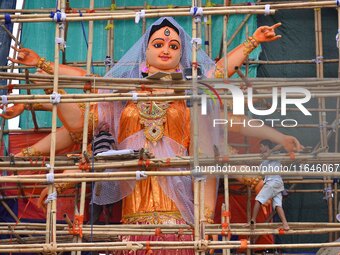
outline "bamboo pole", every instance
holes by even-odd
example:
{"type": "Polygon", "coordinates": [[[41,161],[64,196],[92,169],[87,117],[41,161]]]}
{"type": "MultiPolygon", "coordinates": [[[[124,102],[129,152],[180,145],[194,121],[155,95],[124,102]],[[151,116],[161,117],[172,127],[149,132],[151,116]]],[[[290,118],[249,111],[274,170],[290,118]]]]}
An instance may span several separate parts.
{"type": "MultiPolygon", "coordinates": [[[[121,14],[108,13],[104,15],[93,14],[86,16],[79,17],[79,15],[72,17],[67,18],[67,22],[86,21],[110,20],[117,20],[134,19],[136,15],[135,13],[121,15],[121,14]]],[[[216,15],[221,14],[219,15],[230,14],[265,14],[265,9],[257,9],[244,8],[239,8],[232,10],[220,10],[214,11],[216,10],[208,11],[210,10],[205,11],[205,15],[216,15]]],[[[11,15],[11,20],[13,23],[44,22],[54,22],[51,18],[47,17],[35,18],[25,18],[26,15],[21,15],[20,17],[16,17],[13,15],[11,15]]],[[[188,12],[171,12],[146,13],[144,18],[154,18],[166,16],[173,16],[177,17],[182,16],[188,16],[192,15],[188,12]]],[[[275,9],[270,9],[270,15],[275,15],[275,9]]],[[[0,18],[0,22],[6,21],[2,18],[0,18]]],[[[329,7],[333,7],[331,4],[329,7]]]]}
{"type": "MultiPolygon", "coordinates": [[[[51,244],[54,248],[56,245],[56,205],[56,201],[57,200],[53,199],[47,203],[47,208],[46,231],[46,237],[45,244],[51,244]]],[[[52,110],[52,126],[51,135],[50,158],[50,168],[49,173],[54,176],[54,168],[56,144],[57,115],[57,105],[53,103],[52,110]]],[[[56,92],[58,91],[58,85],[59,63],[59,46],[56,42],[55,46],[54,59],[55,66],[54,67],[54,74],[53,91],[56,92]]],[[[55,185],[52,183],[48,185],[48,195],[56,194],[55,185]]],[[[60,27],[56,23],[56,29],[55,34],[56,38],[59,38],[61,34],[60,27]]],[[[57,2],[58,9],[62,9],[60,8],[65,6],[58,1],[57,2]]]]}
{"type": "MultiPolygon", "coordinates": [[[[89,129],[88,131],[89,121],[90,103],[88,102],[85,106],[84,120],[83,133],[82,150],[83,158],[82,156],[82,161],[86,161],[85,154],[87,153],[88,135],[89,129]]],[[[92,58],[93,46],[93,30],[94,26],[93,21],[89,21],[89,34],[88,39],[87,60],[87,74],[90,75],[91,73],[92,58]]],[[[80,205],[79,208],[79,216],[84,217],[85,205],[86,183],[87,182],[82,182],[81,185],[80,205]]],[[[94,0],[90,0],[90,10],[94,10],[94,0]]],[[[77,242],[80,243],[82,242],[82,238],[79,234],[77,237],[77,242]]],[[[81,255],[81,251],[77,251],[77,255],[81,255]]],[[[82,222],[80,222],[80,227],[82,227],[82,222]]],[[[88,89],[87,91],[87,95],[89,93],[88,89]]]]}
{"type": "MultiPolygon", "coordinates": [[[[199,134],[198,125],[198,102],[195,100],[193,100],[193,106],[191,109],[191,117],[192,115],[191,123],[192,137],[191,135],[192,140],[193,152],[193,167],[199,166],[199,160],[198,156],[199,150],[198,138],[199,134]]],[[[200,224],[201,220],[200,209],[200,203],[201,197],[200,199],[201,182],[197,177],[194,181],[194,239],[197,243],[200,239],[200,224]]],[[[193,96],[195,97],[198,93],[196,79],[197,81],[197,67],[193,64],[192,67],[192,84],[193,96]]],[[[192,49],[192,63],[196,63],[197,63],[197,48],[200,46],[194,41],[192,49]]],[[[197,38],[197,24],[195,21],[195,17],[192,17],[192,38],[197,38]]],[[[192,0],[192,9],[197,5],[197,0],[192,0]]],[[[200,255],[200,253],[196,248],[195,253],[196,255],[200,255]]]]}
{"type": "MultiPolygon", "coordinates": [[[[224,75],[225,79],[228,79],[228,47],[227,43],[228,37],[228,31],[227,29],[229,16],[225,14],[223,21],[223,47],[224,69],[224,75]]],[[[224,204],[224,212],[221,213],[223,221],[227,224],[227,225],[229,229],[230,220],[230,216],[229,218],[230,213],[229,198],[229,179],[228,175],[224,175],[224,197],[225,195],[224,204]]],[[[226,155],[229,155],[228,138],[228,127],[226,124],[223,131],[224,133],[225,144],[224,148],[226,155]]],[[[228,119],[228,111],[227,106],[228,104],[227,99],[224,100],[223,110],[223,114],[225,119],[228,119]]],[[[230,255],[230,249],[223,249],[222,251],[223,255],[230,255]]],[[[225,241],[229,241],[229,236],[222,235],[222,240],[225,241]]],[[[230,5],[231,1],[229,0],[224,0],[224,5],[226,6],[230,5]]],[[[224,93],[228,93],[225,90],[224,93]]]]}

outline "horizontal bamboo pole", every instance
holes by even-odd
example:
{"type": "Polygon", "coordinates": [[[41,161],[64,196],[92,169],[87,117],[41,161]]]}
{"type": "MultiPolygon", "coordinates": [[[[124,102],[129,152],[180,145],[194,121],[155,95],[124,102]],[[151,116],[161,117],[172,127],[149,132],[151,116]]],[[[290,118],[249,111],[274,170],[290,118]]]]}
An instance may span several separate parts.
{"type": "MultiPolygon", "coordinates": [[[[205,249],[237,249],[241,248],[241,244],[232,244],[221,241],[214,241],[206,242],[208,241],[186,242],[163,242],[159,245],[151,240],[148,244],[144,242],[127,242],[120,246],[117,242],[95,243],[81,243],[77,244],[59,243],[54,247],[44,244],[37,245],[33,244],[27,245],[18,244],[13,247],[13,245],[0,245],[0,252],[54,252],[80,251],[115,250],[145,250],[147,245],[150,246],[152,250],[167,249],[191,249],[194,247],[200,249],[204,248],[205,249]]],[[[340,242],[332,242],[330,243],[313,243],[291,244],[248,244],[246,249],[258,249],[297,248],[299,248],[340,247],[340,242]]]]}
{"type": "MultiPolygon", "coordinates": [[[[108,94],[105,98],[103,94],[87,94],[87,97],[83,97],[83,94],[65,94],[60,97],[60,103],[83,103],[88,102],[92,103],[101,102],[126,101],[172,101],[179,100],[177,101],[186,100],[202,100],[200,95],[196,96],[189,95],[185,96],[140,96],[136,99],[132,96],[116,96],[113,94],[108,94]]],[[[14,104],[39,103],[51,103],[50,98],[52,97],[49,95],[24,95],[26,96],[8,95],[6,102],[9,104],[13,103],[14,104]],[[26,99],[22,99],[23,96],[26,99]],[[14,98],[20,98],[18,99],[12,99],[14,98]]],[[[340,97],[340,92],[335,93],[311,93],[311,98],[323,98],[340,97]]],[[[252,96],[252,98],[260,99],[272,98],[272,94],[257,94],[252,96]]],[[[225,99],[233,99],[233,95],[220,95],[220,98],[225,99]]],[[[301,94],[294,94],[289,94],[290,98],[301,98],[301,94]]],[[[243,98],[248,98],[247,93],[243,98]]],[[[1,99],[1,103],[5,99],[1,99]]],[[[212,96],[215,98],[217,96],[212,96]]],[[[280,96],[280,93],[277,94],[280,96]]]]}
{"type": "MultiPolygon", "coordinates": [[[[166,88],[181,89],[176,86],[180,85],[181,86],[185,85],[182,89],[188,89],[192,87],[192,82],[183,80],[173,80],[169,81],[131,78],[128,79],[118,78],[90,77],[78,76],[70,76],[60,75],[59,78],[61,84],[66,83],[92,82],[94,88],[98,88],[99,86],[103,86],[102,88],[111,88],[107,86],[106,87],[102,84],[124,84],[125,87],[142,89],[148,84],[147,88],[166,88]]],[[[303,86],[309,88],[323,85],[332,86],[332,85],[336,86],[340,85],[340,80],[335,78],[278,78],[249,78],[249,82],[256,88],[268,88],[284,86],[303,86]]],[[[53,82],[53,75],[30,74],[30,82],[53,82]]],[[[16,79],[25,80],[26,78],[24,74],[15,74],[4,72],[0,72],[0,78],[5,79],[16,79]]],[[[211,84],[225,82],[220,79],[207,79],[198,82],[203,82],[211,84]]],[[[239,79],[228,79],[229,84],[243,84],[243,80],[239,79]]],[[[47,88],[44,86],[34,85],[29,88],[47,88]]],[[[83,88],[83,84],[81,85],[75,86],[75,88],[83,88]]],[[[14,85],[14,89],[18,87],[22,85],[14,85]]]]}
{"type": "MultiPolygon", "coordinates": [[[[340,156],[340,153],[320,153],[316,154],[296,154],[294,161],[287,154],[281,154],[271,155],[268,159],[276,160],[280,160],[281,164],[288,165],[294,163],[298,164],[306,162],[311,163],[337,163],[340,156]]],[[[227,160],[222,158],[218,158],[200,157],[200,163],[202,166],[209,165],[215,166],[216,164],[227,163],[231,165],[259,165],[263,160],[260,154],[239,154],[237,155],[230,155],[227,160]]],[[[148,167],[152,168],[157,167],[167,167],[167,168],[183,166],[189,166],[192,162],[192,157],[186,156],[181,157],[171,158],[159,158],[149,159],[148,167]]],[[[100,162],[94,164],[94,170],[100,170],[114,168],[114,169],[125,168],[141,167],[141,164],[139,160],[129,160],[113,162],[109,159],[107,163],[100,162]]],[[[13,171],[29,170],[32,171],[45,171],[49,168],[40,166],[22,167],[14,167],[16,166],[4,167],[0,166],[0,170],[13,171]]],[[[73,166],[55,166],[54,171],[72,170],[79,169],[78,163],[73,166]]]]}
{"type": "MultiPolygon", "coordinates": [[[[132,230],[113,229],[107,230],[87,230],[83,229],[82,231],[83,235],[88,235],[100,236],[104,237],[116,235],[124,235],[151,236],[155,235],[155,230],[134,229],[132,230]]],[[[232,227],[231,231],[233,235],[267,235],[269,234],[278,235],[282,234],[279,229],[253,229],[255,230],[247,229],[233,229],[232,227]]],[[[292,229],[285,232],[285,235],[295,235],[318,234],[322,234],[326,233],[339,232],[340,228],[326,228],[316,229],[296,230],[292,229]]],[[[25,235],[45,235],[47,230],[20,230],[16,229],[14,230],[0,230],[0,234],[6,235],[10,234],[25,235]]],[[[206,230],[206,235],[217,235],[222,233],[222,227],[221,229],[206,230]]],[[[161,235],[172,234],[178,234],[178,229],[177,231],[164,229],[161,229],[161,235]]],[[[65,230],[57,230],[57,235],[71,235],[67,229],[65,230]]],[[[183,230],[180,234],[187,235],[191,235],[193,230],[183,230]]]]}
{"type": "MultiPolygon", "coordinates": [[[[330,1],[306,2],[290,2],[280,2],[279,4],[276,2],[272,2],[258,3],[254,6],[250,6],[243,4],[245,3],[232,4],[229,6],[219,4],[215,4],[215,6],[211,7],[204,7],[205,10],[231,9],[241,7],[260,8],[266,4],[270,4],[270,5],[279,9],[284,8],[294,9],[296,7],[307,7],[312,6],[313,9],[316,2],[321,7],[326,6],[333,3],[330,1]]],[[[183,5],[177,6],[173,5],[169,6],[158,6],[148,5],[147,9],[145,9],[145,5],[143,6],[115,6],[114,9],[108,7],[94,8],[95,13],[108,12],[131,11],[140,10],[144,9],[148,13],[163,11],[171,12],[182,11],[189,11],[192,6],[187,6],[183,5]]],[[[15,9],[17,10],[9,9],[1,9],[0,13],[41,13],[50,14],[51,11],[55,11],[55,8],[45,8],[43,9],[15,9]]],[[[84,12],[83,15],[89,15],[85,12],[89,10],[86,8],[79,8],[75,9],[84,12]]]]}
{"type": "MultiPolygon", "coordinates": [[[[256,60],[249,60],[249,64],[253,64],[268,65],[273,65],[290,64],[316,64],[315,60],[278,60],[274,61],[256,60]]],[[[323,59],[322,62],[325,63],[338,63],[338,59],[323,59]]]]}
{"type": "MultiPolygon", "coordinates": [[[[68,17],[66,22],[87,21],[110,20],[118,20],[135,19],[137,13],[132,13],[117,14],[113,13],[107,13],[104,15],[97,15],[95,12],[87,16],[82,16],[68,17]]],[[[251,9],[246,7],[227,10],[206,10],[204,15],[223,15],[230,14],[228,15],[237,14],[264,14],[268,13],[263,8],[259,9],[251,9]]],[[[25,18],[26,14],[24,14],[19,16],[11,15],[11,23],[46,22],[56,22],[49,17],[25,18]]],[[[171,12],[167,11],[163,12],[145,13],[145,18],[155,18],[167,16],[181,17],[184,16],[193,16],[188,12],[171,12]]],[[[275,10],[271,9],[268,14],[273,15],[275,14],[275,10]]],[[[4,18],[0,18],[0,22],[5,22],[4,18]]],[[[334,8],[335,6],[334,2],[333,4],[334,8]]],[[[329,7],[333,7],[330,4],[329,7]]]]}

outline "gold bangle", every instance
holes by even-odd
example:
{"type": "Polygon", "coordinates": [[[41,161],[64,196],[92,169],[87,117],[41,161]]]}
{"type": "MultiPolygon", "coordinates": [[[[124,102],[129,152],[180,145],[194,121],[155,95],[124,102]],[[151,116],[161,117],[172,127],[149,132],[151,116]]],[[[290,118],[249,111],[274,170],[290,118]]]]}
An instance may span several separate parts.
{"type": "Polygon", "coordinates": [[[204,215],[205,219],[207,223],[212,224],[214,223],[214,214],[213,209],[212,211],[209,207],[205,206],[204,215]]]}
{"type": "Polygon", "coordinates": [[[55,185],[56,191],[58,195],[63,193],[65,190],[73,188],[76,186],[76,183],[56,183],[55,185]]]}
{"type": "Polygon", "coordinates": [[[222,66],[222,68],[216,65],[215,74],[215,78],[219,78],[220,79],[224,78],[224,71],[222,66]]]}
{"type": "Polygon", "coordinates": [[[45,107],[42,106],[44,105],[40,103],[35,103],[33,104],[26,104],[25,106],[25,110],[41,110],[45,107]]]}
{"type": "Polygon", "coordinates": [[[42,154],[41,152],[32,147],[28,147],[23,149],[22,148],[21,154],[22,152],[23,156],[41,156],[42,154]]]}
{"type": "Polygon", "coordinates": [[[250,38],[249,36],[243,44],[244,46],[243,53],[246,57],[247,56],[257,47],[258,47],[259,43],[256,39],[255,37],[250,36],[250,38]]]}
{"type": "Polygon", "coordinates": [[[50,63],[51,62],[46,61],[46,59],[44,58],[40,58],[36,66],[38,68],[44,71],[49,74],[53,74],[53,69],[50,63]]]}
{"type": "Polygon", "coordinates": [[[248,177],[244,178],[244,183],[245,185],[250,187],[252,189],[250,190],[255,190],[255,188],[262,179],[261,177],[247,178],[248,177]]]}

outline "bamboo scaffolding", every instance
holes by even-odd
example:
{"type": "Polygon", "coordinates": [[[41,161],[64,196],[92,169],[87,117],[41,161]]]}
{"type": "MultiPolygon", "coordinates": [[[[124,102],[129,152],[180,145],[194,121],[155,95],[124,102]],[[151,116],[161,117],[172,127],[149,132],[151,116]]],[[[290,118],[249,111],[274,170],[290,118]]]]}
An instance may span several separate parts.
{"type": "MultiPolygon", "coordinates": [[[[20,252],[37,251],[41,248],[43,252],[50,251],[58,251],[62,252],[67,251],[96,250],[123,249],[145,249],[146,243],[138,243],[130,244],[118,242],[110,243],[71,244],[67,245],[60,242],[61,235],[68,235],[67,229],[60,229],[60,225],[54,224],[53,228],[56,228],[56,240],[59,242],[57,247],[48,244],[44,246],[34,245],[30,247],[26,246],[20,246],[16,247],[20,252]]],[[[195,235],[195,242],[187,243],[178,243],[172,242],[171,245],[166,243],[151,243],[153,249],[173,249],[194,248],[198,253],[203,254],[202,247],[206,250],[210,248],[219,248],[228,249],[240,247],[240,243],[211,242],[203,243],[204,234],[221,234],[221,225],[216,225],[212,227],[208,224],[202,223],[202,196],[198,200],[197,208],[199,208],[198,219],[199,223],[197,239],[195,235]]],[[[340,96],[333,92],[338,89],[340,82],[335,80],[321,79],[306,79],[292,81],[287,79],[268,79],[258,80],[254,80],[254,87],[265,88],[270,88],[273,86],[307,86],[312,91],[315,98],[334,97],[340,96]],[[318,87],[321,83],[322,87],[318,87]]],[[[88,80],[96,83],[96,88],[109,88],[102,83],[113,83],[112,88],[118,88],[124,90],[129,90],[141,88],[141,84],[150,84],[150,87],[158,88],[167,86],[172,88],[177,87],[181,90],[185,90],[193,86],[188,82],[176,82],[168,83],[164,82],[154,85],[155,81],[139,80],[107,80],[99,78],[93,78],[88,80]]],[[[94,226],[94,234],[98,239],[107,238],[111,235],[126,233],[136,235],[154,235],[155,231],[153,226],[146,226],[139,230],[137,226],[112,226],[102,227],[94,226]]],[[[131,179],[135,179],[135,172],[118,172],[119,176],[115,176],[113,172],[108,175],[99,175],[103,173],[82,173],[85,175],[63,175],[55,174],[55,182],[76,181],[110,180],[131,179]]],[[[302,164],[304,161],[310,164],[323,162],[328,163],[336,163],[340,155],[328,153],[319,153],[315,154],[297,154],[294,162],[288,157],[280,155],[279,159],[284,158],[283,165],[296,164],[302,164]]],[[[339,232],[339,224],[335,223],[327,223],[330,225],[313,224],[300,224],[289,223],[293,229],[284,234],[309,234],[339,232]]],[[[99,100],[107,101],[116,100],[130,100],[132,96],[127,93],[118,93],[114,95],[93,95],[91,94],[80,96],[70,94],[63,97],[62,102],[75,102],[75,99],[85,102],[96,102],[99,100]],[[87,99],[92,98],[93,101],[87,99]]],[[[264,225],[258,223],[255,231],[250,231],[239,224],[230,224],[233,234],[248,235],[261,235],[266,233],[278,234],[278,229],[272,229],[279,226],[275,223],[264,225]]],[[[150,167],[163,167],[189,166],[193,159],[188,157],[180,159],[171,159],[170,166],[167,160],[157,161],[160,159],[152,159],[150,167]]],[[[298,248],[313,247],[323,247],[340,246],[340,244],[334,244],[326,243],[324,244],[275,245],[247,245],[249,249],[272,247],[282,248],[294,247],[298,248]]],[[[87,80],[77,77],[72,78],[60,76],[58,81],[58,88],[76,86],[81,89],[84,87],[80,83],[87,80]]],[[[255,156],[247,156],[243,157],[231,157],[228,163],[237,164],[256,164],[261,161],[259,155],[255,156]]],[[[43,236],[47,232],[43,230],[45,224],[39,225],[42,230],[18,230],[19,226],[12,229],[2,229],[0,223],[0,233],[11,233],[15,235],[26,233],[35,233],[43,236]]],[[[334,177],[340,176],[338,172],[327,173],[307,172],[300,170],[300,173],[284,173],[281,175],[306,176],[313,177],[326,175],[334,177]]],[[[294,8],[320,8],[329,6],[334,7],[334,2],[328,1],[321,1],[325,4],[321,7],[321,2],[294,4],[294,8]]],[[[46,183],[46,176],[42,175],[19,175],[23,182],[33,182],[34,177],[34,183],[46,183]]],[[[171,98],[165,95],[161,97],[140,96],[141,100],[183,100],[187,97],[177,94],[171,98]]],[[[10,102],[28,102],[31,100],[46,100],[42,102],[49,103],[49,96],[42,97],[38,96],[33,98],[12,97],[10,102]]],[[[57,166],[58,160],[52,158],[51,154],[52,161],[55,161],[55,171],[60,171],[66,169],[77,169],[78,166],[73,162],[65,168],[61,165],[57,166]]],[[[122,161],[110,163],[95,163],[96,169],[104,169],[109,166],[120,166],[122,161]]],[[[180,171],[175,172],[167,171],[163,175],[191,175],[191,171],[180,171]]],[[[167,226],[161,225],[162,233],[178,233],[178,226],[177,231],[170,229],[174,226],[167,226]],[[170,230],[162,230],[169,227],[170,230]]],[[[99,15],[83,15],[90,20],[105,18],[106,12],[99,15]]],[[[46,82],[52,82],[52,76],[45,76],[44,78],[32,76],[32,82],[34,79],[46,82]]],[[[333,112],[337,110],[327,109],[323,104],[317,109],[312,110],[316,112],[333,112]]],[[[138,166],[137,161],[123,162],[124,167],[131,168],[138,166]]],[[[26,17],[16,18],[26,22],[30,18],[36,20],[37,15],[22,15],[26,17]]],[[[88,226],[83,225],[84,238],[88,238],[91,232],[88,226]]],[[[214,165],[214,160],[201,159],[197,157],[193,161],[197,161],[201,164],[207,161],[214,165]]],[[[324,180],[311,180],[315,183],[320,182],[326,185],[331,184],[332,180],[326,179],[324,180]]],[[[257,96],[260,98],[271,98],[270,90],[267,95],[265,91],[257,96]]],[[[18,182],[11,177],[8,179],[0,177],[0,182],[18,182]]],[[[282,8],[293,8],[286,4],[277,4],[278,8],[270,7],[275,9],[282,8]]],[[[147,10],[147,13],[154,15],[159,14],[161,10],[147,10]]],[[[316,127],[316,124],[299,124],[299,127],[316,127]]],[[[115,12],[111,17],[115,15],[128,16],[130,13],[121,13],[115,12]]],[[[19,168],[23,171],[23,167],[9,167],[8,171],[14,171],[19,168]]],[[[17,235],[16,242],[22,242],[26,240],[17,235]]],[[[239,172],[229,174],[233,175],[249,175],[239,172]]],[[[319,189],[317,190],[307,190],[307,192],[324,192],[319,189]]],[[[296,182],[306,183],[310,180],[297,180],[296,182]]],[[[6,251],[7,247],[0,246],[0,251],[6,251]]],[[[293,190],[290,192],[306,192],[306,190],[293,190]]],[[[6,162],[0,162],[0,171],[3,164],[9,164],[6,162]]],[[[36,170],[40,168],[31,166],[29,169],[36,170]]],[[[153,171],[147,171],[148,175],[153,176],[153,171]]],[[[184,230],[184,233],[191,234],[191,230],[184,230]]],[[[166,10],[169,14],[178,10],[166,10]]],[[[227,95],[222,98],[227,99],[232,98],[227,95]]],[[[202,185],[195,190],[203,190],[202,185]]],[[[332,124],[324,127],[332,128],[332,124]]],[[[136,14],[131,12],[131,18],[136,14]]],[[[212,82],[221,82],[214,79],[212,82]]],[[[24,86],[18,85],[21,90],[24,86]]],[[[253,11],[259,9],[258,5],[253,11]]],[[[36,227],[31,224],[26,226],[36,227]]],[[[67,15],[71,19],[73,15],[67,15]]],[[[285,182],[293,182],[295,181],[289,180],[285,182]]],[[[337,193],[335,186],[333,190],[337,193]]],[[[324,133],[323,138],[327,139],[324,133]]],[[[76,14],[74,17],[79,19],[76,14]]],[[[240,80],[235,83],[243,82],[240,80]]],[[[309,63],[310,59],[305,61],[309,63]]],[[[45,88],[49,86],[46,83],[45,88]]],[[[38,87],[32,86],[33,89],[38,87]]],[[[191,226],[184,225],[188,228],[191,226]]],[[[156,172],[154,176],[158,176],[156,172]]],[[[228,195],[228,187],[226,193],[228,195]]]]}
{"type": "MultiPolygon", "coordinates": [[[[243,14],[247,13],[258,14],[265,14],[264,4],[260,4],[258,5],[251,6],[247,6],[241,5],[242,6],[216,7],[204,7],[204,15],[229,14],[243,14]]],[[[68,13],[67,21],[88,20],[118,19],[134,19],[137,13],[133,12],[126,12],[113,11],[105,13],[84,13],[82,17],[77,14],[68,13]]],[[[292,3],[272,4],[270,8],[277,9],[288,9],[295,8],[293,9],[308,8],[323,8],[336,7],[336,3],[332,1],[320,1],[316,2],[298,2],[292,3]]],[[[174,9],[154,9],[156,10],[149,9],[145,10],[145,18],[159,17],[164,16],[190,16],[190,8],[178,8],[174,9]]],[[[11,15],[12,22],[51,22],[52,20],[48,14],[22,14],[18,15],[11,15]]],[[[270,10],[271,14],[274,14],[275,10],[270,10]]],[[[4,18],[0,18],[0,22],[4,22],[4,18]]]]}
{"type": "MultiPolygon", "coordinates": [[[[114,9],[111,7],[102,7],[93,9],[98,13],[110,11],[110,12],[117,11],[130,11],[141,10],[146,7],[141,5],[142,6],[115,6],[114,9]]],[[[15,11],[12,9],[0,9],[0,13],[41,13],[50,14],[51,11],[55,11],[55,8],[45,8],[43,9],[16,9],[15,11]]],[[[183,6],[185,5],[178,6],[172,5],[171,7],[167,6],[156,6],[148,5],[148,9],[145,11],[153,12],[162,10],[167,11],[189,10],[191,6],[183,6]]],[[[306,4],[302,4],[305,2],[297,1],[290,1],[288,2],[280,2],[280,7],[290,8],[294,8],[300,5],[307,6],[311,3],[306,4]]],[[[225,8],[226,6],[222,4],[214,4],[213,9],[225,8]]],[[[230,6],[235,8],[240,6],[244,6],[244,4],[231,4],[230,6]]],[[[76,10],[79,10],[86,13],[88,9],[82,8],[76,10]]],[[[272,5],[277,4],[277,2],[265,2],[272,5]]],[[[324,0],[323,3],[327,4],[331,4],[331,0],[326,2],[324,0]]],[[[258,6],[262,6],[266,3],[259,3],[258,6]]],[[[211,6],[206,6],[209,7],[211,6]]]]}

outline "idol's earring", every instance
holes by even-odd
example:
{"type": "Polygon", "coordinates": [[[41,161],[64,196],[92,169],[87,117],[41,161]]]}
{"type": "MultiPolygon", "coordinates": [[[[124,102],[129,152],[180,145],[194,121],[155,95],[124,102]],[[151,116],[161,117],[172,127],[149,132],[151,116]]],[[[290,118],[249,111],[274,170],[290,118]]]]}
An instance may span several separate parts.
{"type": "Polygon", "coordinates": [[[179,64],[175,69],[175,72],[179,73],[180,71],[181,73],[181,69],[179,68],[179,64]]]}
{"type": "Polygon", "coordinates": [[[146,65],[142,68],[142,72],[148,74],[149,72],[149,68],[150,66],[147,62],[146,65]]]}

